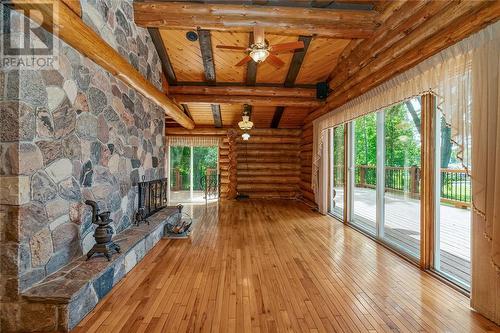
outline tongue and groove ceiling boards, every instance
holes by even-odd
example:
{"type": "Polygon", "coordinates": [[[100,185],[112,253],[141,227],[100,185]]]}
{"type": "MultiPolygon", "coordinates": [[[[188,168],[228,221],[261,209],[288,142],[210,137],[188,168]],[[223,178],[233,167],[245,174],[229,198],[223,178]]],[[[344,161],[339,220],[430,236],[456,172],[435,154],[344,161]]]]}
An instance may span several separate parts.
{"type": "MultiPolygon", "coordinates": [[[[226,1],[136,1],[134,7],[136,24],[148,28],[160,56],[165,76],[169,84],[167,95],[182,106],[198,127],[234,127],[241,118],[244,103],[252,106],[251,118],[257,127],[272,128],[300,128],[315,118],[355,97],[499,18],[499,1],[370,1],[362,0],[312,1],[304,0],[288,1],[280,0],[226,1]],[[264,30],[264,38],[269,45],[273,45],[301,41],[305,47],[276,53],[277,61],[283,62],[282,66],[273,65],[272,57],[257,65],[253,60],[237,66],[247,55],[244,50],[221,49],[218,45],[247,48],[254,43],[256,25],[264,30]],[[326,100],[315,99],[317,82],[327,82],[330,94],[326,100]],[[196,40],[187,39],[187,32],[196,32],[196,40]]],[[[167,120],[167,126],[177,126],[175,122],[167,120]]]]}

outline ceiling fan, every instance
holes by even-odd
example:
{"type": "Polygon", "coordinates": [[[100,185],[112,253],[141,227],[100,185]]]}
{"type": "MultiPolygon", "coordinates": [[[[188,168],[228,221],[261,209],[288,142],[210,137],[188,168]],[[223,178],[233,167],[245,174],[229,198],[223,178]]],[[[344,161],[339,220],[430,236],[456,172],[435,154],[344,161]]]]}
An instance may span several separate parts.
{"type": "Polygon", "coordinates": [[[304,42],[300,41],[271,45],[265,40],[264,29],[261,27],[254,26],[254,43],[249,47],[222,45],[215,46],[220,49],[243,51],[248,55],[236,64],[236,66],[241,66],[252,60],[258,63],[269,61],[269,63],[278,68],[284,65],[284,62],[275,55],[278,53],[285,52],[294,50],[304,48],[304,42]]]}

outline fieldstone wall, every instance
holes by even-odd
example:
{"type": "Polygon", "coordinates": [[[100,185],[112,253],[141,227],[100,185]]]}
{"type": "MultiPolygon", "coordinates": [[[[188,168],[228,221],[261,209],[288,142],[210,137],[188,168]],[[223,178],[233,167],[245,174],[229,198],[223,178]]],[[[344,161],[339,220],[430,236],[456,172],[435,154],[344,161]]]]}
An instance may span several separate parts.
{"type": "MultiPolygon", "coordinates": [[[[0,273],[1,328],[7,331],[13,328],[14,323],[28,320],[42,310],[38,308],[24,309],[19,294],[89,250],[94,242],[90,211],[83,202],[87,199],[98,201],[101,210],[110,210],[117,233],[131,226],[136,207],[137,182],[143,178],[147,180],[163,177],[165,173],[164,115],[160,108],[64,43],[60,42],[58,69],[31,70],[23,69],[0,72],[0,248],[1,254],[0,273]]],[[[89,0],[82,1],[83,19],[150,81],[160,89],[161,65],[147,30],[134,26],[132,1],[89,0]]],[[[12,33],[22,37],[14,28],[12,33]]],[[[1,6],[5,15],[6,8],[1,6]]]]}

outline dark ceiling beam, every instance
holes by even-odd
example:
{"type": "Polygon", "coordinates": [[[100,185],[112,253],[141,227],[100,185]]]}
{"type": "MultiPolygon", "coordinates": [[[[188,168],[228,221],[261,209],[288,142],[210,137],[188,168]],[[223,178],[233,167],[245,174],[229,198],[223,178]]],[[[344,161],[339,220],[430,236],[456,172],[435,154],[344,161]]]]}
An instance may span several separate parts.
{"type": "Polygon", "coordinates": [[[285,87],[293,87],[294,85],[304,59],[308,48],[311,41],[313,37],[307,36],[300,36],[298,40],[304,43],[304,49],[297,49],[294,51],[290,66],[284,83],[285,87]]]}
{"type": "MultiPolygon", "coordinates": [[[[247,67],[246,84],[250,86],[255,86],[256,82],[257,68],[257,64],[255,61],[251,61],[247,63],[247,67]]],[[[253,32],[250,32],[249,37],[249,47],[254,43],[253,32]]]]}
{"type": "Polygon", "coordinates": [[[216,104],[211,104],[211,107],[214,121],[214,125],[216,128],[220,128],[223,126],[221,114],[220,105],[216,104]]]}
{"type": "MultiPolygon", "coordinates": [[[[198,29],[198,34],[201,53],[204,67],[205,79],[211,84],[215,84],[216,80],[216,76],[215,67],[212,48],[211,35],[209,30],[198,29]]],[[[186,66],[190,66],[187,63],[186,66]]]]}
{"type": "Polygon", "coordinates": [[[278,128],[285,108],[282,106],[277,106],[274,114],[272,120],[271,124],[271,128],[278,128]]]}
{"type": "Polygon", "coordinates": [[[189,118],[193,119],[189,109],[188,105],[184,104],[181,104],[182,108],[183,108],[184,112],[189,118]]]}
{"type": "MultiPolygon", "coordinates": [[[[299,36],[299,41],[301,41],[305,44],[303,49],[295,49],[286,78],[284,84],[285,87],[290,88],[294,86],[297,77],[311,41],[313,37],[307,36],[299,36]]],[[[271,128],[278,128],[284,112],[284,106],[277,106],[274,113],[271,124],[271,128]]]]}
{"type": "Polygon", "coordinates": [[[224,4],[214,3],[206,4],[191,2],[166,2],[156,1],[140,2],[134,1],[134,19],[136,24],[143,27],[155,27],[165,29],[205,29],[209,30],[251,32],[256,25],[263,28],[269,33],[276,33],[294,35],[315,35],[336,38],[370,38],[377,26],[377,20],[378,12],[371,10],[359,10],[271,6],[246,5],[242,4],[224,4]]]}
{"type": "Polygon", "coordinates": [[[157,28],[148,28],[152,41],[155,47],[161,62],[163,72],[165,75],[169,84],[170,85],[174,85],[177,81],[175,73],[173,67],[171,63],[166,49],[164,45],[163,40],[159,31],[157,28]]]}

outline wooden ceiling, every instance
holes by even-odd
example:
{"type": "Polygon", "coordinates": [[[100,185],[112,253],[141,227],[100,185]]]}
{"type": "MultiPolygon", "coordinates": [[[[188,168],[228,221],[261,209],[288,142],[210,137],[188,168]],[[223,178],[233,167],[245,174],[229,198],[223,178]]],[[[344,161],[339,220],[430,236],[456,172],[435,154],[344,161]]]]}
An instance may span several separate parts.
{"type": "MultiPolygon", "coordinates": [[[[499,19],[499,1],[408,1],[404,0],[386,1],[344,0],[330,1],[280,0],[212,1],[135,1],[134,6],[136,23],[149,29],[161,58],[165,76],[169,83],[169,97],[183,106],[185,112],[200,127],[213,126],[234,127],[240,119],[244,104],[252,105],[251,117],[257,127],[298,128],[330,109],[343,103],[396,74],[411,64],[420,61],[487,24],[499,19]],[[217,49],[216,44],[247,47],[253,42],[253,25],[263,26],[266,30],[265,38],[271,45],[301,40],[305,45],[304,49],[278,54],[284,65],[279,69],[266,62],[257,65],[252,61],[240,67],[234,66],[246,55],[241,51],[217,49]],[[330,93],[326,101],[316,100],[315,86],[318,82],[328,82],[330,93]],[[429,50],[421,45],[425,40],[434,38],[437,42],[429,50]],[[471,20],[463,27],[450,30],[467,16],[471,20]],[[198,40],[190,42],[186,35],[190,31],[197,32],[198,40]],[[414,56],[407,61],[405,55],[414,51],[414,56]],[[453,31],[453,37],[446,35],[443,31],[453,31]],[[394,70],[387,65],[397,62],[394,70]]],[[[177,126],[173,121],[167,121],[167,126],[177,126]]]]}

